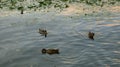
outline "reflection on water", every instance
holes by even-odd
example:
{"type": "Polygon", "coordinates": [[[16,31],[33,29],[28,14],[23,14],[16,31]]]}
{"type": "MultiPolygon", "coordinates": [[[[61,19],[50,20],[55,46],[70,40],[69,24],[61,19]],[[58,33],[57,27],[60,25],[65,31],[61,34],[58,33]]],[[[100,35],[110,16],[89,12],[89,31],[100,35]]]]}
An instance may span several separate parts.
{"type": "Polygon", "coordinates": [[[46,13],[42,14],[38,13],[34,13],[30,14],[26,14],[17,16],[12,16],[8,17],[0,18],[0,61],[0,67],[119,67],[120,65],[120,37],[119,39],[120,33],[120,15],[101,17],[84,17],[86,16],[80,17],[79,16],[75,17],[73,16],[72,18],[67,16],[57,15],[53,13],[46,13]],[[57,48],[60,50],[60,54],[50,55],[47,54],[43,55],[40,50],[44,48],[57,48]],[[38,31],[39,28],[47,29],[48,31],[48,37],[44,37],[39,34],[38,31]],[[94,41],[87,38],[87,35],[89,31],[95,32],[95,39],[94,41]]]}

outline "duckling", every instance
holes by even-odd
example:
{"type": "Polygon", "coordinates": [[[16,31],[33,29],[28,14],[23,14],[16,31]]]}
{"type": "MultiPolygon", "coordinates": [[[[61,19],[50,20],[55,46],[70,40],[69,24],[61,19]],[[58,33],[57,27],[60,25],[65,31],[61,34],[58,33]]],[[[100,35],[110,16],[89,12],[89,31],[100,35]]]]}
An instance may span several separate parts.
{"type": "Polygon", "coordinates": [[[54,54],[59,54],[59,49],[42,49],[41,53],[42,51],[42,54],[46,54],[46,53],[51,55],[54,54]]]}
{"type": "Polygon", "coordinates": [[[89,39],[95,40],[94,39],[94,35],[96,35],[92,32],[89,32],[88,35],[89,39]]]}
{"type": "Polygon", "coordinates": [[[47,33],[48,35],[47,30],[41,29],[39,27],[39,32],[40,34],[45,36],[46,37],[47,37],[47,33]]]}

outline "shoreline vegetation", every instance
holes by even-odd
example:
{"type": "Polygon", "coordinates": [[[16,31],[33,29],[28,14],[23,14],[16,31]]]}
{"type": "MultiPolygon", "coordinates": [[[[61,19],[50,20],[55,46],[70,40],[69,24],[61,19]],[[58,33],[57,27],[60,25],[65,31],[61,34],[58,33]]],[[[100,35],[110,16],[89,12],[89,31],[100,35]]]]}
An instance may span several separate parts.
{"type": "Polygon", "coordinates": [[[0,16],[7,16],[15,14],[21,14],[35,12],[47,12],[54,11],[58,13],[60,14],[58,15],[79,15],[84,14],[85,16],[88,15],[95,13],[107,12],[110,13],[108,12],[113,13],[119,13],[120,11],[120,1],[118,0],[29,0],[31,1],[27,0],[0,0],[0,16]]]}

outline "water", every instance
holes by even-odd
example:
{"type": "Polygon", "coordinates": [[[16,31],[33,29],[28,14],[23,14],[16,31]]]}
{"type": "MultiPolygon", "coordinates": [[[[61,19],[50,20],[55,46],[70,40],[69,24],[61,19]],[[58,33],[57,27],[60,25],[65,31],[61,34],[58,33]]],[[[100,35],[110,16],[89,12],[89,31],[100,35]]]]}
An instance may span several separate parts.
{"type": "Polygon", "coordinates": [[[115,14],[108,16],[109,15],[103,16],[92,16],[94,17],[88,16],[71,16],[73,17],[67,16],[57,15],[57,14],[50,12],[46,13],[35,13],[19,15],[15,16],[1,17],[0,20],[0,67],[120,67],[120,20],[120,16],[119,14],[115,14]],[[57,48],[60,50],[60,54],[51,55],[45,54],[44,56],[41,52],[42,47],[43,48],[57,48]],[[40,28],[49,30],[48,31],[48,37],[41,36],[38,32],[39,27],[40,28]],[[87,38],[87,35],[89,31],[91,31],[95,33],[95,39],[94,41],[87,38]]]}

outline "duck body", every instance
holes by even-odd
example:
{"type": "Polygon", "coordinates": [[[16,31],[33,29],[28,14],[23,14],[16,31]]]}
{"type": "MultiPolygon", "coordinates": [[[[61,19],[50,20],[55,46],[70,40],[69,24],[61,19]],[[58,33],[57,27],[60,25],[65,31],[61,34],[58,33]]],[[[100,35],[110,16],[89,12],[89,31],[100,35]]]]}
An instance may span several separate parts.
{"type": "Polygon", "coordinates": [[[92,32],[89,32],[88,34],[88,38],[94,40],[94,35],[96,35],[92,32]]]}
{"type": "Polygon", "coordinates": [[[59,54],[59,49],[42,49],[42,54],[46,54],[46,53],[51,55],[54,54],[59,54]]]}
{"type": "Polygon", "coordinates": [[[39,33],[44,36],[47,37],[47,33],[48,35],[47,30],[41,29],[40,29],[39,27],[39,33]]]}

